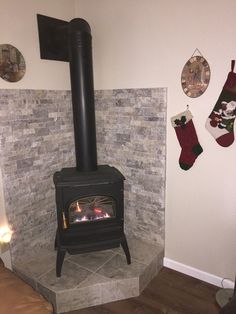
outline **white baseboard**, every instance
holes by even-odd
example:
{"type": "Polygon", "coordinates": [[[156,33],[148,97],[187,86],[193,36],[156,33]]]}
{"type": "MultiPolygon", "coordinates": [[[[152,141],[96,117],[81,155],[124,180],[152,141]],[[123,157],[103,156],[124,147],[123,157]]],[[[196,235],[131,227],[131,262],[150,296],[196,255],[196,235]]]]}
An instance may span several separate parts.
{"type": "Polygon", "coordinates": [[[199,279],[203,281],[214,285],[222,288],[222,284],[224,288],[227,288],[234,289],[234,282],[228,279],[225,279],[206,272],[200,270],[181,263],[175,261],[168,258],[164,257],[163,265],[166,267],[177,271],[195,278],[199,279]]]}

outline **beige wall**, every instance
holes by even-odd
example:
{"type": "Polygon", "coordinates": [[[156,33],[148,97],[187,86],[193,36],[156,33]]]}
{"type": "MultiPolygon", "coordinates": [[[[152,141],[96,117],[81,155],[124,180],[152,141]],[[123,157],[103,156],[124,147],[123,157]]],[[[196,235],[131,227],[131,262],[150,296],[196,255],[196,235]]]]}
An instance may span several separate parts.
{"type": "Polygon", "coordinates": [[[236,25],[235,15],[236,9],[236,0],[202,0],[189,3],[187,0],[174,1],[158,0],[76,0],[76,16],[87,19],[92,28],[95,82],[95,89],[101,89],[139,87],[168,87],[167,153],[166,227],[166,242],[165,257],[220,277],[227,277],[233,280],[236,269],[236,195],[235,191],[236,177],[236,141],[230,148],[223,148],[218,145],[204,127],[206,119],[215,104],[230,68],[230,60],[236,57],[235,31],[236,25]],[[171,116],[185,110],[188,103],[194,116],[194,121],[200,142],[203,147],[204,152],[199,158],[193,168],[186,172],[179,168],[178,163],[180,148],[174,131],[169,121],[171,116]],[[195,99],[189,98],[182,92],[180,81],[181,72],[185,62],[189,59],[196,48],[200,50],[211,66],[211,80],[209,88],[201,97],[195,99]]]}
{"type": "Polygon", "coordinates": [[[0,27],[1,33],[0,40],[0,44],[10,44],[18,48],[25,58],[26,66],[26,73],[22,80],[13,84],[0,79],[0,88],[13,89],[22,89],[26,88],[31,89],[70,89],[69,76],[69,66],[67,62],[63,62],[44,60],[40,60],[39,47],[38,32],[36,14],[40,14],[50,16],[67,21],[68,21],[74,17],[74,0],[20,0],[0,0],[0,27]]]}

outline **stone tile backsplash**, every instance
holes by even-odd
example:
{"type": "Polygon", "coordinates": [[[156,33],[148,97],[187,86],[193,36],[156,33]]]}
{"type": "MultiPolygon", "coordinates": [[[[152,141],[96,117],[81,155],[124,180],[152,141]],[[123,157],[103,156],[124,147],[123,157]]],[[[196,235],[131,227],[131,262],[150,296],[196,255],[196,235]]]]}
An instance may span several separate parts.
{"type": "MultiPolygon", "coordinates": [[[[36,250],[53,242],[56,228],[56,216],[53,178],[53,173],[64,167],[75,167],[75,162],[71,91],[27,90],[0,90],[0,165],[2,169],[6,210],[9,222],[12,226],[14,233],[11,245],[12,259],[24,254],[25,250],[36,250]]],[[[131,234],[154,243],[164,243],[164,214],[165,166],[166,120],[166,88],[155,89],[131,89],[95,91],[96,116],[98,163],[117,167],[126,176],[125,187],[125,221],[126,233],[131,234]]]]}
{"type": "Polygon", "coordinates": [[[96,104],[97,138],[98,159],[99,163],[106,163],[115,166],[123,173],[126,178],[125,185],[125,221],[126,233],[130,233],[154,243],[164,243],[164,213],[165,173],[165,153],[166,131],[166,88],[157,88],[155,89],[132,89],[97,91],[95,94],[96,104]]]}

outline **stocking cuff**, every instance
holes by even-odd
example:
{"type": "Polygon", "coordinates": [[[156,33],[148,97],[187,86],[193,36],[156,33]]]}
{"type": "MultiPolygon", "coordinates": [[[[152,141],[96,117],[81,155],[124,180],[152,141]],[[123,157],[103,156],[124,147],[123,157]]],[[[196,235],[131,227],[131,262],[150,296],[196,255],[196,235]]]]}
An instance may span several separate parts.
{"type": "Polygon", "coordinates": [[[171,118],[171,122],[173,127],[180,127],[184,125],[190,121],[193,117],[190,111],[188,110],[185,111],[176,115],[171,118]]]}

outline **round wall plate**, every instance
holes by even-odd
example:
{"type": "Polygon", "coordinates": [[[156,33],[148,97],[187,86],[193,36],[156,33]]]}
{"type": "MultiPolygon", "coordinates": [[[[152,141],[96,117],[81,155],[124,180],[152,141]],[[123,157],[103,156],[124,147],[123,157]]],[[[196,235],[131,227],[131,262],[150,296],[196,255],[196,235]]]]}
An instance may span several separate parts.
{"type": "Polygon", "coordinates": [[[16,82],[20,80],[24,76],[25,72],[25,61],[23,56],[19,50],[15,47],[9,44],[1,44],[0,47],[0,77],[6,81],[9,82],[16,82]]]}
{"type": "Polygon", "coordinates": [[[181,82],[184,93],[188,96],[192,98],[195,98],[201,96],[206,90],[209,84],[210,78],[210,68],[208,63],[203,56],[192,56],[187,62],[184,67],[182,71],[181,78],[181,82]]]}

